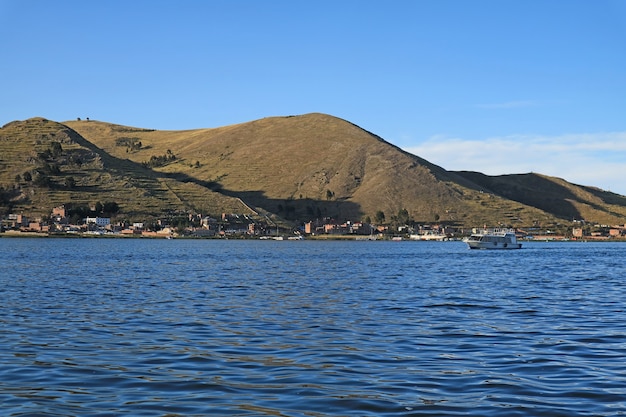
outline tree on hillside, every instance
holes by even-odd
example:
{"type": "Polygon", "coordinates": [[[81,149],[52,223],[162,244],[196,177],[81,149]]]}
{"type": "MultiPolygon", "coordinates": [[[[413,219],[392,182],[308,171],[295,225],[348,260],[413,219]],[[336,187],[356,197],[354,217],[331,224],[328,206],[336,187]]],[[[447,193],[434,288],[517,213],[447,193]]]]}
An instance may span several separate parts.
{"type": "Polygon", "coordinates": [[[55,158],[59,156],[63,151],[61,144],[59,142],[53,141],[50,145],[50,153],[53,158],[55,158]]]}
{"type": "Polygon", "coordinates": [[[400,226],[402,225],[406,225],[410,223],[410,218],[409,214],[407,210],[403,208],[399,210],[397,215],[393,218],[394,222],[395,223],[400,226]]]}
{"type": "Polygon", "coordinates": [[[38,172],[33,179],[33,183],[38,186],[41,187],[49,187],[52,185],[52,181],[50,177],[47,174],[38,172]]]}
{"type": "Polygon", "coordinates": [[[76,184],[75,178],[70,176],[65,179],[65,186],[70,189],[71,189],[75,188],[76,184]]]}
{"type": "Polygon", "coordinates": [[[150,160],[142,162],[143,167],[151,168],[163,166],[175,160],[176,160],[176,156],[168,149],[166,154],[161,156],[151,156],[150,160]]]}
{"type": "Polygon", "coordinates": [[[52,155],[50,149],[45,149],[44,151],[40,152],[38,152],[37,157],[39,159],[42,161],[46,161],[52,157],[52,155]]]}
{"type": "Polygon", "coordinates": [[[375,214],[375,220],[376,224],[383,224],[385,221],[385,216],[384,212],[379,210],[375,214]]]}
{"type": "Polygon", "coordinates": [[[70,157],[69,155],[69,163],[75,165],[79,167],[81,166],[83,162],[81,157],[79,153],[71,153],[70,157]]]}
{"type": "Polygon", "coordinates": [[[117,203],[113,201],[104,202],[102,210],[104,213],[111,214],[111,215],[117,213],[120,209],[118,203],[117,203]]]}
{"type": "Polygon", "coordinates": [[[46,174],[53,175],[59,175],[61,172],[60,167],[57,163],[53,163],[49,164],[47,163],[42,165],[41,171],[46,174]]]}
{"type": "Polygon", "coordinates": [[[132,152],[140,150],[142,147],[142,142],[138,139],[140,138],[132,137],[121,137],[115,140],[116,147],[117,146],[126,146],[126,152],[132,152]]]}

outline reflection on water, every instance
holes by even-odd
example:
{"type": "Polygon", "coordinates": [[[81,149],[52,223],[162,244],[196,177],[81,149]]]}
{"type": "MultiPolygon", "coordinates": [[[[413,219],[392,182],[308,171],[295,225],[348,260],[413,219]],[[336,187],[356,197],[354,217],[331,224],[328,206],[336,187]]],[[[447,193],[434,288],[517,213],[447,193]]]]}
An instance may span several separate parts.
{"type": "Polygon", "coordinates": [[[425,415],[528,416],[626,415],[626,327],[623,308],[626,303],[625,265],[626,243],[528,243],[523,250],[510,252],[469,251],[461,242],[330,242],[77,239],[0,239],[0,326],[0,399],[4,416],[85,415],[189,416],[193,415],[270,416],[396,416],[425,415]]]}

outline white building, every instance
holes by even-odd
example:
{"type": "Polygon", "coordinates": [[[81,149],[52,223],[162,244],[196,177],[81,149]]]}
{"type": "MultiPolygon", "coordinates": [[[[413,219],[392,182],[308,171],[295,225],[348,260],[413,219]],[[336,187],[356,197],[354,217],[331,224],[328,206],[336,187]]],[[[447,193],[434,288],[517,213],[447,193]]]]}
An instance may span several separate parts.
{"type": "Polygon", "coordinates": [[[97,226],[104,227],[110,225],[110,218],[92,217],[87,217],[85,221],[86,224],[96,224],[97,226]]]}

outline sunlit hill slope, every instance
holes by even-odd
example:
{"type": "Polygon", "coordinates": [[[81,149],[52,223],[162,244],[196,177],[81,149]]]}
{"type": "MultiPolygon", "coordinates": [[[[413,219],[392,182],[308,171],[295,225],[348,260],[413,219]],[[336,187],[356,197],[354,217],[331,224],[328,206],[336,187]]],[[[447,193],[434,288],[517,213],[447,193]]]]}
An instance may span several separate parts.
{"type": "Polygon", "coordinates": [[[12,122],[0,129],[0,184],[2,188],[1,208],[4,213],[17,211],[47,214],[53,206],[63,204],[91,204],[112,201],[120,205],[116,217],[143,220],[190,212],[219,216],[222,212],[270,216],[292,222],[300,222],[329,216],[341,221],[372,219],[382,211],[388,221],[404,208],[416,222],[446,222],[465,226],[506,224],[520,226],[566,222],[578,219],[613,224],[626,224],[626,198],[593,188],[577,186],[560,179],[535,174],[489,177],[479,173],[451,172],[405,152],[371,133],[342,119],[322,114],[307,114],[302,116],[272,117],[224,127],[178,131],[160,131],[85,120],[59,123],[40,118],[12,122]]]}

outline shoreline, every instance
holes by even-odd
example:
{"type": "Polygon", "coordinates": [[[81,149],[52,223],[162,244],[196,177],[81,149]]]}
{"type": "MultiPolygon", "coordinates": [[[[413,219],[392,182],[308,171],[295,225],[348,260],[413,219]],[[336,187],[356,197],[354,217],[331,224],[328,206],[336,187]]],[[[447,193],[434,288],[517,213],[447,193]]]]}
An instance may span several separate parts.
{"type": "MultiPolygon", "coordinates": [[[[139,239],[190,240],[264,240],[259,236],[187,236],[157,235],[117,234],[110,233],[106,234],[72,233],[53,233],[10,231],[0,232],[0,238],[28,238],[77,239],[92,239],[96,238],[113,239],[139,239]]],[[[406,238],[399,239],[393,236],[376,236],[373,240],[367,236],[355,235],[316,235],[312,236],[307,236],[302,240],[329,241],[400,241],[425,242],[425,241],[406,238]]],[[[589,243],[587,242],[626,242],[626,238],[598,238],[588,237],[590,238],[550,239],[520,239],[518,240],[526,243],[533,242],[549,243],[556,242],[589,243]]],[[[460,242],[462,238],[446,240],[449,242],[455,241],[460,242]]],[[[290,240],[286,238],[283,240],[290,240]]]]}

